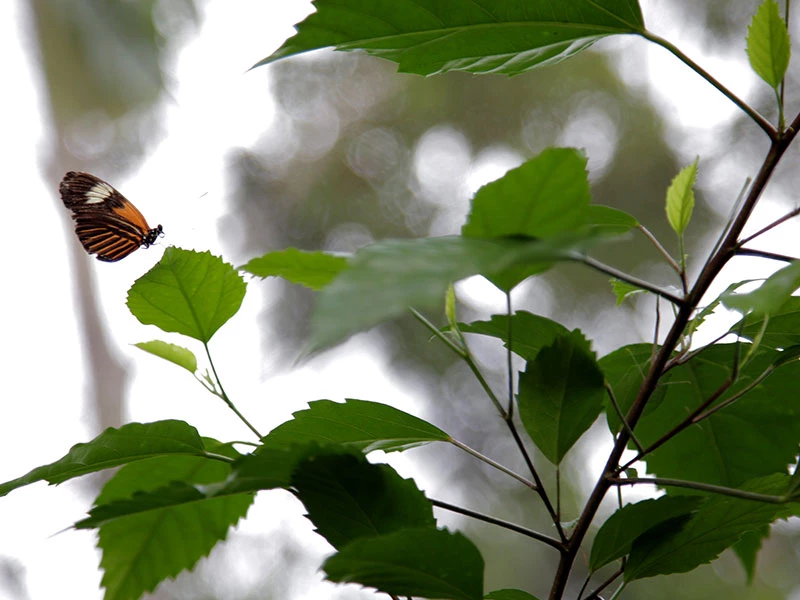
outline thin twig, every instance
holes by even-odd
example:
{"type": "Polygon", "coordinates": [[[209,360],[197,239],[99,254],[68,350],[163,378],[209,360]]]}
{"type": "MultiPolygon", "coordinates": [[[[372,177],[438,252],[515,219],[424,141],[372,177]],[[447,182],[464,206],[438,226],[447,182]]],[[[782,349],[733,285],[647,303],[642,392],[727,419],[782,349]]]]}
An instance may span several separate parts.
{"type": "Polygon", "coordinates": [[[638,453],[635,457],[617,469],[618,472],[623,471],[673,438],[682,431],[694,423],[694,418],[700,414],[722,395],[732,384],[734,380],[729,376],[709,397],[688,416],[646,448],[638,453]]]}
{"type": "Polygon", "coordinates": [[[652,232],[640,223],[636,226],[648,239],[664,257],[672,268],[675,270],[678,275],[681,275],[681,269],[678,264],[665,248],[658,240],[652,232]]]}
{"type": "Polygon", "coordinates": [[[760,236],[781,224],[800,214],[800,207],[798,207],[766,226],[760,230],[739,242],[739,246],[742,246],[747,243],[760,236]]]}
{"type": "Polygon", "coordinates": [[[737,256],[752,256],[790,263],[798,259],[791,256],[761,250],[745,248],[738,248],[735,252],[737,256]]]}
{"type": "Polygon", "coordinates": [[[215,366],[208,346],[205,342],[203,343],[209,362],[210,366],[218,387],[219,387],[219,393],[214,392],[217,396],[223,400],[227,405],[250,430],[260,439],[263,437],[260,433],[246,418],[236,407],[225,392],[220,379],[216,371],[215,366]]]}
{"type": "Polygon", "coordinates": [[[693,421],[695,424],[711,416],[715,413],[729,406],[740,399],[749,392],[765,380],[768,376],[774,372],[775,367],[771,365],[748,385],[744,388],[719,404],[696,416],[693,421]]]}
{"type": "Polygon", "coordinates": [[[489,458],[476,450],[457,440],[450,437],[449,442],[471,455],[494,468],[515,479],[530,489],[537,490],[537,485],[499,463],[489,458]]]}
{"type": "Polygon", "coordinates": [[[638,477],[630,478],[611,477],[607,479],[612,485],[633,485],[644,484],[655,485],[663,487],[677,487],[712,493],[729,497],[732,497],[772,504],[782,504],[787,502],[786,497],[758,493],[717,485],[676,479],[655,477],[651,478],[642,478],[638,477]]]}
{"type": "Polygon", "coordinates": [[[778,133],[771,123],[762,116],[718,81],[706,71],[671,43],[665,39],[646,30],[638,34],[667,50],[688,66],[719,91],[745,113],[769,136],[770,140],[774,142],[778,139],[778,133]]]}
{"type": "Polygon", "coordinates": [[[614,268],[588,256],[571,254],[565,259],[570,261],[582,263],[596,270],[634,286],[651,292],[666,299],[677,306],[682,306],[686,300],[649,282],[614,268]]]}
{"type": "Polygon", "coordinates": [[[611,385],[606,381],[604,385],[613,407],[624,428],[636,446],[640,453],[643,452],[643,447],[636,437],[633,431],[627,421],[619,405],[611,385]]]}
{"type": "Polygon", "coordinates": [[[506,349],[507,365],[508,391],[508,404],[507,413],[509,419],[513,418],[514,410],[514,392],[513,369],[513,343],[512,312],[511,293],[507,290],[506,295],[507,333],[506,349]]]}
{"type": "Polygon", "coordinates": [[[587,596],[586,600],[596,600],[599,598],[599,594],[607,587],[610,585],[623,574],[624,570],[624,566],[613,573],[598,587],[594,590],[587,596]]]}
{"type": "Polygon", "coordinates": [[[460,507],[442,501],[428,498],[434,506],[486,522],[513,531],[542,542],[560,551],[564,550],[564,544],[558,540],[537,532],[503,520],[495,518],[495,517],[460,507]]]}

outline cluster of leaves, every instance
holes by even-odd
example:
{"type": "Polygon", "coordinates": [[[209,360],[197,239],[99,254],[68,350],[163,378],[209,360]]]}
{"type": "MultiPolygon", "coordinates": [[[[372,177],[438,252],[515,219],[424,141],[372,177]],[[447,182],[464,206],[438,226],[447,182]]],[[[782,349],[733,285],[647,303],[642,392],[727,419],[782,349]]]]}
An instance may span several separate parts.
{"type": "MultiPolygon", "coordinates": [[[[245,515],[258,490],[287,489],[304,504],[310,521],[336,551],[322,566],[328,580],[366,585],[392,596],[458,599],[531,600],[523,590],[496,590],[484,595],[484,561],[477,547],[462,534],[437,527],[433,506],[469,513],[430,498],[388,466],[366,461],[369,451],[398,452],[437,441],[452,444],[528,487],[553,520],[555,537],[513,525],[513,529],[558,551],[562,565],[553,579],[551,598],[562,598],[576,556],[610,488],[661,485],[665,496],[622,506],[599,526],[588,563],[592,574],[615,561],[618,566],[587,598],[619,579],[622,584],[655,575],[689,571],[733,547],[752,577],[759,545],[773,521],[796,514],[800,475],[790,473],[800,441],[800,420],[793,393],[800,373],[800,301],[791,295],[800,284],[799,262],[792,262],[749,294],[736,293],[739,284],[704,306],[699,303],[724,264],[737,253],[791,261],[749,246],[760,234],[799,212],[795,211],[750,238],[740,239],[741,231],[799,123],[784,128],[780,86],[789,61],[788,33],[774,1],[768,0],[757,11],[748,34],[748,53],[754,70],[775,90],[780,114],[777,128],[711,79],[770,136],[771,150],[695,283],[688,283],[682,239],[691,219],[699,160],[682,169],[666,192],[666,218],[680,240],[680,257],[673,258],[632,215],[592,203],[584,154],[571,148],[550,148],[477,192],[460,236],[375,243],[348,257],[289,249],[256,258],[238,269],[209,254],[168,247],[159,263],[131,287],[127,306],[140,321],[199,341],[205,349],[211,370],[200,374],[196,355],[188,349],[156,340],[138,346],[187,370],[241,418],[258,440],[251,452],[202,436],[186,421],[131,423],[73,447],[63,458],[0,486],[0,496],[39,480],[55,484],[99,470],[121,467],[103,488],[88,516],[74,527],[98,529],[107,599],[133,599],[195,564],[245,515]],[[358,332],[412,310],[423,326],[471,367],[514,439],[530,473],[524,476],[482,455],[432,424],[379,402],[319,400],[265,436],[238,411],[216,375],[208,342],[239,309],[247,288],[240,272],[262,277],[277,276],[319,291],[307,352],[319,352],[358,332]],[[675,318],[663,341],[624,346],[598,359],[583,333],[529,312],[512,311],[468,324],[458,322],[451,284],[481,274],[508,295],[516,285],[567,261],[610,275],[620,303],[632,293],[644,293],[672,306],[675,318]],[[615,443],[605,468],[577,520],[566,529],[556,496],[544,486],[517,426],[556,468],[601,414],[615,443]],[[635,231],[649,236],[675,271],[676,287],[665,290],[591,258],[591,249],[635,231]],[[520,374],[509,371],[509,396],[501,400],[488,386],[470,353],[466,334],[495,337],[526,363],[520,374]],[[694,348],[691,335],[721,302],[744,315],[730,331],[735,341],[694,348]],[[434,326],[418,310],[445,306],[446,327],[434,326]],[[644,464],[653,477],[640,477],[634,467],[644,464]],[[636,455],[624,464],[621,458],[627,448],[636,455]]],[[[636,34],[660,44],[708,77],[670,44],[647,31],[636,0],[527,0],[414,0],[395,10],[394,3],[316,0],[317,12],[297,27],[299,32],[263,63],[324,46],[361,50],[397,62],[402,70],[426,75],[452,70],[514,74],[565,59],[608,34],[636,34]]]]}

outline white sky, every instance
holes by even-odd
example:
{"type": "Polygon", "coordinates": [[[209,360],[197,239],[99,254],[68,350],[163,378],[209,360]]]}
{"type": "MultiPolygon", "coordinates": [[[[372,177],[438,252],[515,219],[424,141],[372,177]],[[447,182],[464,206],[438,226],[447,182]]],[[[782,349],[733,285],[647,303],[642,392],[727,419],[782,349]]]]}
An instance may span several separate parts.
{"type": "MultiPolygon", "coordinates": [[[[6,481],[60,457],[74,443],[90,438],[82,397],[85,384],[81,332],[77,330],[67,245],[75,243],[67,212],[60,209],[56,181],[41,181],[40,161],[48,140],[38,67],[30,51],[26,1],[0,2],[0,53],[4,58],[4,143],[0,145],[7,219],[0,242],[5,287],[2,295],[4,344],[0,345],[0,365],[4,365],[0,434],[0,481],[6,481]]],[[[165,139],[133,177],[112,183],[139,206],[152,223],[164,223],[166,234],[161,243],[222,253],[217,236],[217,220],[224,210],[223,160],[231,147],[249,146],[273,118],[264,93],[271,73],[268,67],[245,73],[248,67],[278,46],[310,9],[307,2],[271,0],[210,1],[200,31],[179,56],[165,139]]],[[[252,325],[263,305],[259,285],[251,285],[241,311],[211,342],[218,351],[217,365],[226,387],[243,412],[265,433],[313,398],[376,398],[417,414],[419,410],[385,371],[381,353],[364,349],[357,338],[350,342],[349,360],[323,358],[290,374],[263,381],[260,336],[252,325]],[[226,360],[224,351],[236,344],[236,360],[226,360]]],[[[130,283],[159,259],[160,250],[140,251],[114,265],[89,259],[100,291],[100,304],[109,324],[110,343],[133,371],[128,418],[139,422],[182,417],[198,427],[202,434],[224,439],[249,439],[248,432],[220,403],[197,386],[185,372],[130,347],[131,343],[158,338],[189,346],[200,355],[201,348],[138,323],[124,305],[130,283]]],[[[83,516],[91,501],[76,481],[51,489],[39,484],[23,488],[0,500],[0,556],[17,560],[32,600],[101,597],[93,533],[82,532],[54,534],[83,516]]],[[[733,107],[666,52],[629,37],[600,46],[611,53],[635,43],[638,57],[619,66],[628,86],[649,86],[645,73],[658,73],[670,83],[651,96],[697,138],[713,135],[714,125],[731,117],[733,107]],[[670,86],[678,86],[685,93],[670,95],[670,86]]],[[[644,4],[648,23],[665,23],[656,29],[695,57],[704,56],[679,23],[669,23],[665,1],[655,0],[644,4]]],[[[744,54],[734,63],[709,56],[709,69],[746,98],[757,81],[744,70],[744,54]]],[[[517,159],[500,151],[479,156],[465,182],[470,188],[499,175],[517,159]]],[[[240,529],[251,536],[278,526],[258,507],[240,529]]],[[[778,217],[785,209],[769,203],[761,212],[761,223],[778,217]]],[[[308,533],[309,552],[326,553],[326,546],[308,533]]],[[[297,528],[308,528],[295,505],[279,499],[297,518],[297,528]]],[[[689,163],[698,150],[679,146],[689,163]]],[[[0,588],[0,600],[20,600],[0,588]]],[[[422,488],[436,485],[417,472],[422,488]]],[[[777,267],[757,263],[762,275],[777,267]]],[[[784,226],[787,236],[796,235],[795,226],[784,226]]],[[[780,248],[786,238],[774,241],[780,248]]]]}

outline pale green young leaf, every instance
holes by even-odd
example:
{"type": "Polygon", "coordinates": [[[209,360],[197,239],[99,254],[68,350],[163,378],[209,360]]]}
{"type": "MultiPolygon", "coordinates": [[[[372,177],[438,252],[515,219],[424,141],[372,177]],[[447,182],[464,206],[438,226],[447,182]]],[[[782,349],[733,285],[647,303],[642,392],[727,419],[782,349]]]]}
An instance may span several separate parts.
{"type": "Polygon", "coordinates": [[[747,52],[750,64],[754,71],[770,86],[777,89],[784,77],[790,60],[791,48],[790,39],[786,24],[780,14],[780,8],[774,0],[765,0],[760,6],[749,25],[747,37],[747,52]]]}
{"type": "Polygon", "coordinates": [[[159,340],[152,340],[152,341],[136,343],[135,346],[153,355],[164,359],[184,368],[194,374],[197,370],[197,360],[193,352],[186,348],[159,340]]]}
{"type": "Polygon", "coordinates": [[[691,218],[695,202],[693,187],[696,179],[699,157],[691,164],[683,168],[673,179],[667,191],[666,204],[666,213],[669,224],[678,235],[682,235],[691,218]]]}

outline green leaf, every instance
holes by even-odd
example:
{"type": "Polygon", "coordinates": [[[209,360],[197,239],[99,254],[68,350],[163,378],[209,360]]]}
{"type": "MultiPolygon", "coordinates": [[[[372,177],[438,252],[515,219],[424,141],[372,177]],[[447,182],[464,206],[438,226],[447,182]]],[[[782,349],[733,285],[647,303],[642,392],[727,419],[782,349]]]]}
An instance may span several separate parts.
{"type": "Polygon", "coordinates": [[[398,63],[399,71],[427,75],[454,70],[481,73],[518,74],[539,66],[556,63],[575,54],[607,35],[636,33],[644,30],[644,22],[636,0],[616,0],[612,2],[587,2],[583,0],[479,0],[410,0],[399,6],[389,0],[362,1],[358,0],[315,0],[316,11],[296,27],[298,33],[283,44],[276,52],[259,62],[256,66],[268,64],[279,59],[312,50],[331,46],[344,51],[357,49],[398,63]]]}
{"type": "Polygon", "coordinates": [[[693,163],[683,168],[673,179],[667,191],[666,202],[666,213],[669,224],[678,235],[682,236],[691,218],[695,204],[694,187],[698,168],[699,156],[693,163]]]}
{"type": "Polygon", "coordinates": [[[765,0],[760,6],[753,18],[748,28],[747,41],[747,52],[751,67],[772,88],[777,89],[784,77],[788,66],[791,53],[791,44],[786,24],[781,16],[778,4],[772,0],[765,0]]]}
{"type": "Polygon", "coordinates": [[[133,423],[125,425],[117,429],[110,427],[90,442],[76,444],[61,460],[32,470],[24,476],[0,485],[0,497],[15,489],[44,479],[51,484],[57,484],[79,476],[159,455],[172,454],[203,456],[205,452],[203,443],[195,428],[182,421],[167,420],[147,424],[133,423]]]}
{"type": "Polygon", "coordinates": [[[359,250],[352,261],[351,266],[320,292],[317,305],[311,320],[310,352],[317,351],[337,343],[349,335],[404,314],[410,306],[418,308],[442,308],[447,288],[451,283],[475,274],[490,276],[501,273],[514,266],[553,261],[571,256],[568,249],[580,240],[579,235],[567,240],[474,239],[455,236],[446,237],[385,241],[359,250]]]}
{"type": "MultiPolygon", "coordinates": [[[[512,348],[516,354],[529,361],[533,360],[543,347],[551,345],[558,336],[569,334],[568,329],[556,321],[525,311],[517,311],[511,316],[512,348]]],[[[492,315],[489,321],[480,321],[460,325],[461,332],[485,335],[497,338],[503,341],[505,346],[508,347],[508,317],[504,315],[492,315]]]]}
{"type": "Polygon", "coordinates": [[[320,290],[331,282],[337,274],[347,268],[347,258],[323,252],[302,251],[295,248],[288,248],[284,250],[272,252],[251,260],[239,269],[263,278],[274,276],[281,277],[293,283],[302,285],[314,290],[320,290]]]}
{"type": "Polygon", "coordinates": [[[538,600],[536,597],[524,591],[516,589],[503,589],[499,590],[496,590],[486,595],[484,600],[538,600]]]}
{"type": "Polygon", "coordinates": [[[89,513],[89,517],[75,523],[77,529],[96,528],[114,520],[142,513],[207,500],[206,488],[224,482],[232,473],[232,463],[212,459],[186,456],[162,456],[126,465],[107,482],[89,513]]]}
{"type": "MultiPolygon", "coordinates": [[[[800,297],[791,296],[775,311],[769,315],[769,320],[761,341],[761,348],[787,348],[800,344],[800,297]]],[[[754,340],[762,329],[765,316],[758,314],[750,314],[744,317],[744,327],[740,321],[729,330],[733,333],[741,332],[741,336],[746,339],[754,340]]]]}
{"type": "Polygon", "coordinates": [[[246,286],[241,277],[233,267],[207,252],[201,253],[171,247],[166,249],[162,258],[151,270],[137,280],[129,290],[127,304],[132,313],[144,324],[153,324],[165,331],[180,333],[206,343],[222,325],[238,311],[244,297],[246,286]]]}
{"type": "MultiPolygon", "coordinates": [[[[740,287],[750,283],[755,280],[743,280],[730,285],[716,298],[696,314],[690,321],[686,329],[686,335],[691,336],[704,322],[722,302],[722,299],[732,293],[740,287]]],[[[730,332],[738,332],[740,327],[734,327],[730,332]]]]}
{"type": "Polygon", "coordinates": [[[767,538],[769,534],[770,527],[766,525],[757,530],[745,533],[739,541],[734,544],[732,548],[739,559],[745,571],[748,585],[752,584],[754,580],[758,554],[761,548],[763,540],[767,538]]]}
{"type": "Polygon", "coordinates": [[[569,449],[592,424],[600,413],[603,405],[604,379],[586,340],[578,330],[568,334],[557,337],[552,345],[542,349],[533,361],[528,362],[525,372],[520,375],[518,399],[520,417],[531,438],[544,455],[554,464],[558,464],[569,449]]]}
{"type": "Polygon", "coordinates": [[[653,528],[665,522],[691,513],[703,502],[703,498],[686,496],[663,496],[657,499],[640,501],[634,504],[629,504],[616,511],[601,527],[593,543],[589,562],[590,570],[594,572],[609,563],[628,554],[637,538],[653,528]]]}
{"type": "Polygon", "coordinates": [[[309,402],[309,409],[295,412],[292,419],[278,426],[262,439],[265,448],[288,448],[294,444],[312,442],[327,444],[341,444],[368,453],[378,449],[387,452],[404,450],[434,441],[449,441],[449,437],[445,432],[423,420],[385,404],[360,400],[348,399],[344,403],[322,400],[309,402]]]}
{"type": "Polygon", "coordinates": [[[197,370],[197,360],[193,352],[186,348],[159,340],[154,340],[147,342],[140,342],[133,345],[149,353],[164,359],[184,368],[194,374],[197,370]]]}
{"type": "Polygon", "coordinates": [[[472,202],[472,208],[466,223],[462,228],[462,235],[469,237],[487,238],[511,236],[525,236],[535,238],[549,238],[561,233],[578,231],[588,224],[588,209],[591,199],[586,168],[587,159],[581,151],[569,148],[550,148],[520,166],[507,172],[503,177],[487,184],[478,190],[472,202]]]}
{"type": "Polygon", "coordinates": [[[631,284],[614,278],[610,280],[613,292],[617,299],[616,304],[617,306],[621,305],[624,300],[629,297],[636,294],[642,293],[648,291],[631,284]]]}
{"type": "Polygon", "coordinates": [[[380,536],[410,527],[428,527],[435,529],[432,504],[416,486],[412,480],[401,478],[389,465],[369,464],[363,455],[341,454],[313,456],[299,464],[292,475],[292,484],[297,496],[308,512],[307,516],[315,526],[317,531],[335,548],[339,549],[359,538],[380,536]]]}
{"type": "Polygon", "coordinates": [[[324,563],[323,568],[329,580],[336,582],[352,582],[371,587],[388,594],[429,598],[461,600],[480,600],[483,596],[483,582],[484,560],[475,545],[462,534],[428,528],[403,529],[393,533],[377,537],[359,539],[347,545],[324,563]]]}
{"type": "Polygon", "coordinates": [[[732,293],[722,298],[723,304],[728,308],[745,313],[754,313],[758,315],[769,315],[781,311],[793,292],[800,288],[800,261],[795,261],[777,271],[764,281],[760,287],[753,291],[745,294],[738,294],[732,293]]]}
{"type": "MultiPolygon", "coordinates": [[[[624,577],[627,581],[663,574],[686,572],[715,559],[722,551],[736,543],[746,533],[759,530],[787,511],[785,506],[722,496],[713,496],[701,507],[679,526],[664,527],[656,532],[640,536],[634,544],[626,565],[624,577]]],[[[773,475],[750,483],[742,488],[750,491],[769,494],[780,494],[786,486],[788,478],[784,475],[773,475]]]]}
{"type": "Polygon", "coordinates": [[[151,591],[162,581],[192,567],[201,558],[207,555],[216,544],[226,538],[229,528],[244,517],[254,498],[250,493],[207,499],[199,496],[196,501],[162,508],[154,507],[149,510],[107,521],[100,527],[98,545],[102,552],[101,568],[105,571],[102,581],[106,600],[137,600],[143,593],[151,591]]]}
{"type": "Polygon", "coordinates": [[[592,228],[602,235],[617,236],[626,233],[639,225],[638,220],[631,215],[621,210],[601,205],[590,205],[588,208],[588,222],[592,228]]]}
{"type": "MultiPolygon", "coordinates": [[[[647,457],[648,471],[661,477],[671,477],[737,488],[748,480],[775,473],[786,473],[787,465],[794,463],[800,437],[800,407],[796,401],[797,383],[800,379],[800,361],[794,361],[779,368],[734,403],[682,431],[647,457]]],[[[645,447],[671,430],[714,394],[729,376],[736,349],[736,344],[716,344],[706,348],[689,362],[671,369],[663,380],[666,395],[658,407],[644,415],[637,424],[636,435],[645,447]]],[[[737,380],[712,406],[724,401],[749,386],[775,362],[776,351],[761,350],[756,353],[742,369],[737,380]]]]}
{"type": "MultiPolygon", "coordinates": [[[[627,414],[634,402],[649,370],[649,365],[654,352],[653,344],[639,343],[622,347],[601,358],[598,363],[613,391],[618,404],[623,414],[627,414]]],[[[616,434],[620,429],[622,425],[612,404],[610,398],[607,398],[605,411],[609,427],[612,433],[616,434]]],[[[650,399],[645,414],[655,409],[664,397],[666,390],[664,386],[658,386],[650,399]]]]}

